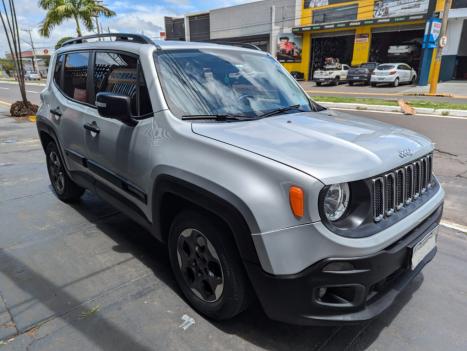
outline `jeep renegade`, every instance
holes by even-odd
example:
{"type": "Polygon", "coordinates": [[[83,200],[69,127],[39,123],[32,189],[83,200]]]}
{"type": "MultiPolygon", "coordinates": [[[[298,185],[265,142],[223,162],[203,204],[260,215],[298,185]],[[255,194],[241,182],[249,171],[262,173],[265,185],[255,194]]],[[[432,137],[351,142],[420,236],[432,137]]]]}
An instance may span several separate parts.
{"type": "Polygon", "coordinates": [[[328,110],[313,102],[289,74],[271,55],[252,48],[209,43],[154,41],[142,35],[113,34],[100,36],[111,40],[97,41],[95,36],[73,39],[65,43],[52,57],[46,88],[41,94],[42,106],[38,112],[37,127],[45,153],[51,184],[58,198],[65,202],[77,201],[87,188],[136,221],[167,246],[174,276],[187,300],[199,312],[213,319],[227,319],[241,313],[255,297],[270,318],[296,324],[339,324],[366,321],[382,313],[412,279],[435,256],[437,231],[442,213],[444,192],[433,173],[433,143],[420,134],[376,121],[328,110]]]}

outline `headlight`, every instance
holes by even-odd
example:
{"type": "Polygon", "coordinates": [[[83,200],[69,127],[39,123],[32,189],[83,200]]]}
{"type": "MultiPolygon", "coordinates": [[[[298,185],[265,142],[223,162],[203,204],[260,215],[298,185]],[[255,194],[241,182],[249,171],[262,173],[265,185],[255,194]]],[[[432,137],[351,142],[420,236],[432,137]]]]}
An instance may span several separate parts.
{"type": "Polygon", "coordinates": [[[347,183],[342,183],[340,184],[334,184],[329,187],[325,195],[323,204],[324,208],[324,212],[326,216],[329,221],[336,221],[342,217],[346,210],[348,206],[350,197],[350,191],[349,187],[347,183]]]}

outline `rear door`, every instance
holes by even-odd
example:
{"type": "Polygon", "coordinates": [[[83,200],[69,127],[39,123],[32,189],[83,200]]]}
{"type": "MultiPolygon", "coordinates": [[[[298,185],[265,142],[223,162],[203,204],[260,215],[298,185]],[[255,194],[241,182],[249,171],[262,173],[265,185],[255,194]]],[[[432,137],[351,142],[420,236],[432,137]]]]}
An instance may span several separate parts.
{"type": "Polygon", "coordinates": [[[96,51],[93,61],[92,74],[92,93],[91,100],[94,105],[96,95],[100,92],[108,92],[131,97],[132,116],[139,122],[136,126],[128,126],[117,120],[100,116],[95,108],[87,123],[91,128],[87,130],[85,137],[88,157],[88,167],[98,181],[96,186],[103,185],[143,207],[147,200],[148,187],[147,180],[151,171],[153,155],[151,134],[153,113],[148,91],[138,56],[131,53],[115,51],[96,51]]]}
{"type": "Polygon", "coordinates": [[[52,86],[53,94],[51,94],[49,102],[51,118],[54,122],[58,131],[58,138],[68,169],[73,172],[78,172],[87,173],[84,160],[86,153],[85,136],[83,125],[87,121],[87,116],[94,108],[89,104],[88,87],[90,80],[88,74],[88,70],[90,59],[90,51],[77,51],[59,55],[57,58],[52,86]]]}

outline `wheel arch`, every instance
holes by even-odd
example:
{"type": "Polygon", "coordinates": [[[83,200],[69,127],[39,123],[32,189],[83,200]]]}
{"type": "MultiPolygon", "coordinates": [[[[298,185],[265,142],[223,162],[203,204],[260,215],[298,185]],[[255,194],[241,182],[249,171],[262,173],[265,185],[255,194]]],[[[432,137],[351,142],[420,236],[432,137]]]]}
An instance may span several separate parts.
{"type": "Polygon", "coordinates": [[[251,210],[233,193],[203,178],[193,175],[191,181],[175,176],[167,174],[161,174],[156,179],[154,183],[152,198],[153,232],[162,242],[167,242],[170,226],[173,219],[179,212],[186,208],[201,210],[217,217],[229,228],[237,247],[240,256],[243,260],[260,264],[251,234],[260,231],[251,210]]]}

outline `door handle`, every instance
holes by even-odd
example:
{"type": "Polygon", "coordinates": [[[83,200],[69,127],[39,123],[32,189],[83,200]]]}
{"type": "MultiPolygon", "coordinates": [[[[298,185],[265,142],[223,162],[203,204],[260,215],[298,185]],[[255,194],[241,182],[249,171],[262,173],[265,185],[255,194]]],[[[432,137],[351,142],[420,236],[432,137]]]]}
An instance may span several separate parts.
{"type": "Polygon", "coordinates": [[[89,130],[87,131],[93,132],[97,134],[101,131],[100,130],[96,123],[94,122],[90,123],[87,123],[83,125],[84,129],[89,130]]]}
{"type": "Polygon", "coordinates": [[[59,109],[60,108],[55,108],[57,109],[50,109],[50,113],[53,115],[58,116],[56,117],[61,117],[62,115],[62,114],[59,109]]]}

